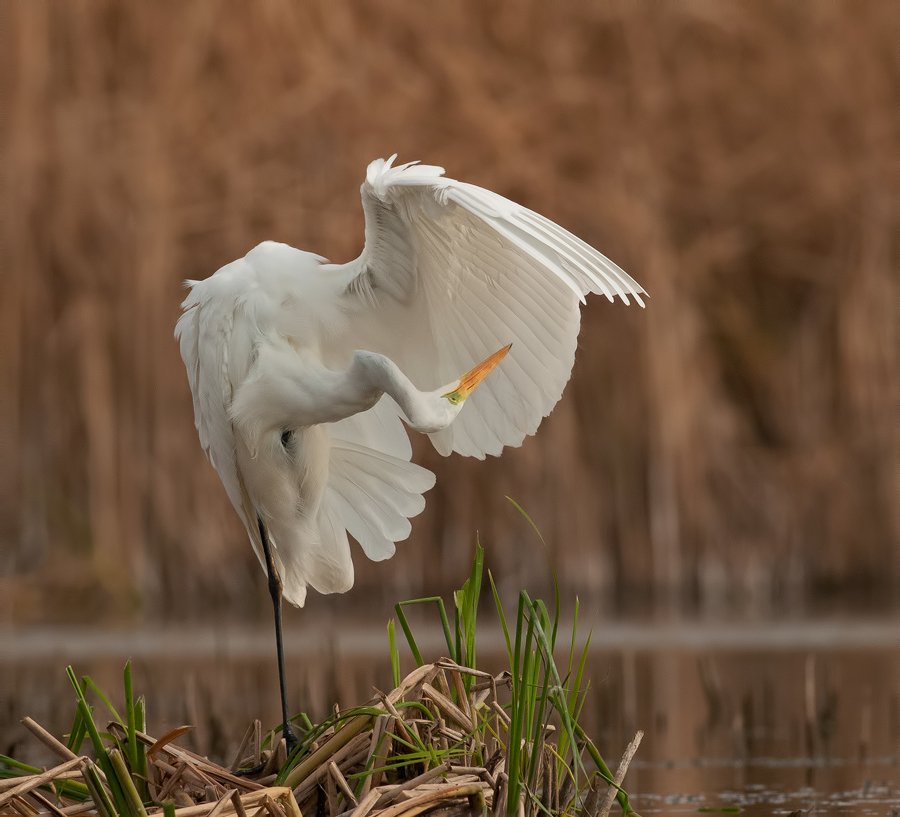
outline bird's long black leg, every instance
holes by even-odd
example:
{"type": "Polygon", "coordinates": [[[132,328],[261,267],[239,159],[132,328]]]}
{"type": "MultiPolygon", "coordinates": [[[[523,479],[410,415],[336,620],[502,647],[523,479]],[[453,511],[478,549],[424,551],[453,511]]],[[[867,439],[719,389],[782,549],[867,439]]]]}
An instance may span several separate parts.
{"type": "Polygon", "coordinates": [[[284,735],[289,756],[298,743],[298,739],[290,724],[287,703],[282,625],[282,584],[273,557],[268,532],[261,517],[257,516],[258,527],[265,557],[268,580],[268,585],[273,605],[275,628],[277,657],[284,735]]]}

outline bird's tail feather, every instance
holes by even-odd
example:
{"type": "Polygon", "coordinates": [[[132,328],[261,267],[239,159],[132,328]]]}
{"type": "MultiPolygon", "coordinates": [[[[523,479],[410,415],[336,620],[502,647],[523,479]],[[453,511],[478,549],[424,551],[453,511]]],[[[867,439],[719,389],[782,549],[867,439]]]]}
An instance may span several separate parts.
{"type": "MultiPolygon", "coordinates": [[[[248,507],[254,511],[244,515],[253,521],[257,512],[263,517],[274,546],[274,554],[282,581],[284,599],[296,606],[304,606],[308,586],[322,593],[346,592],[353,585],[354,573],[348,534],[357,540],[367,557],[374,561],[389,559],[395,552],[395,543],[408,537],[412,528],[409,519],[425,509],[424,493],[434,485],[435,477],[430,471],[411,462],[411,447],[396,404],[386,396],[373,408],[321,428],[328,434],[315,438],[325,444],[322,455],[327,461],[327,474],[314,514],[301,511],[288,488],[304,478],[302,473],[274,474],[245,452],[241,459],[242,471],[254,480],[243,494],[248,507]]],[[[248,525],[251,540],[265,570],[256,527],[248,525]]]]}
{"type": "Polygon", "coordinates": [[[378,561],[390,558],[395,553],[395,543],[408,537],[411,530],[409,519],[420,513],[426,504],[422,494],[434,486],[435,478],[432,472],[407,460],[346,440],[333,440],[330,461],[330,469],[325,504],[334,509],[345,528],[358,541],[369,560],[378,561]]]}
{"type": "Polygon", "coordinates": [[[327,487],[313,525],[304,525],[281,533],[281,543],[275,543],[283,565],[282,576],[285,599],[296,606],[303,606],[308,585],[322,594],[346,592],[353,585],[354,573],[347,533],[355,538],[369,559],[379,561],[390,558],[395,553],[395,543],[409,536],[411,529],[409,519],[422,511],[425,505],[423,493],[433,486],[435,479],[433,473],[411,462],[347,440],[332,439],[327,487]]]}
{"type": "Polygon", "coordinates": [[[282,550],[283,571],[282,575],[284,599],[299,608],[304,605],[308,586],[323,594],[346,592],[353,586],[354,571],[346,529],[326,496],[320,507],[313,525],[304,525],[291,531],[293,542],[282,550]]]}

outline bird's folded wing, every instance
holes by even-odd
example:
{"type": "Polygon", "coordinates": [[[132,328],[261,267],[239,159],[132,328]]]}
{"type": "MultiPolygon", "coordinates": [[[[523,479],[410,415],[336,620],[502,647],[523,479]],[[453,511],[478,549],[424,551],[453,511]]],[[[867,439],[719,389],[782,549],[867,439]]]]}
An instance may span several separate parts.
{"type": "Polygon", "coordinates": [[[257,554],[262,558],[256,530],[255,514],[242,484],[236,459],[236,440],[228,410],[236,387],[246,376],[252,357],[252,328],[240,315],[240,299],[246,285],[242,259],[223,269],[223,273],[200,282],[190,281],[191,290],[182,305],[184,311],[177,323],[175,333],[186,368],[193,400],[195,421],[201,445],[218,474],[234,507],[245,524],[257,554]]]}
{"type": "Polygon", "coordinates": [[[443,168],[413,164],[392,167],[392,160],[372,162],[361,190],[366,222],[366,246],[358,259],[335,269],[344,278],[346,307],[353,310],[351,347],[364,347],[389,355],[420,388],[436,388],[452,381],[478,361],[510,342],[511,353],[471,396],[458,417],[448,428],[429,436],[437,450],[446,455],[452,451],[481,458],[499,454],[504,446],[517,446],[536,429],[558,401],[572,370],[580,319],[579,303],[588,292],[642,304],[642,287],[606,257],[555,223],[490,191],[443,177],[443,168]]]}

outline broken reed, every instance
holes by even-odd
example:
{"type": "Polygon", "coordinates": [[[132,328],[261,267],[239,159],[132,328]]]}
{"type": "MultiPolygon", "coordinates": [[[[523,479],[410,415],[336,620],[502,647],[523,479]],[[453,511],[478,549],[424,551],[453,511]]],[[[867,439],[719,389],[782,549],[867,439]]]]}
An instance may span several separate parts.
{"type": "Polygon", "coordinates": [[[126,665],[124,680],[125,704],[121,713],[91,679],[67,670],[76,695],[76,715],[64,744],[28,718],[24,723],[63,763],[48,771],[0,757],[0,806],[27,817],[40,813],[136,817],[165,813],[185,817],[326,814],[330,817],[407,817],[440,807],[445,813],[535,816],[539,814],[604,815],[617,799],[624,815],[635,814],[621,782],[639,738],[630,746],[615,778],[578,720],[587,692],[585,665],[589,642],[575,650],[578,607],[563,662],[555,661],[559,623],[558,593],[551,612],[545,603],[520,592],[514,620],[508,619],[491,575],[487,574],[507,647],[508,668],[494,675],[476,667],[476,623],[483,576],[483,550],[478,546],[468,580],[453,596],[452,619],[439,596],[398,603],[396,615],[417,667],[401,680],[399,650],[393,621],[388,627],[394,690],[316,725],[303,713],[295,719],[302,740],[289,759],[277,731],[264,737],[258,721],[248,730],[230,768],[213,763],[174,743],[190,728],[182,726],[156,739],[146,733],[144,699],[134,695],[130,665],[126,665]],[[438,611],[450,658],[425,663],[405,611],[410,605],[433,604],[438,611]],[[102,732],[89,697],[95,697],[111,720],[102,732]]]}

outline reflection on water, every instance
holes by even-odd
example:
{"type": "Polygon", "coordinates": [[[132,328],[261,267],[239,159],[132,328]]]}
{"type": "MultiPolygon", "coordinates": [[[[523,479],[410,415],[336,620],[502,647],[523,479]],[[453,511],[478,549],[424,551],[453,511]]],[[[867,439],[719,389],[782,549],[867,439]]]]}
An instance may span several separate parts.
{"type": "MultiPolygon", "coordinates": [[[[738,806],[747,815],[788,814],[796,810],[822,815],[900,815],[900,638],[896,620],[838,625],[772,623],[752,626],[597,624],[588,675],[592,680],[586,708],[586,724],[609,759],[614,761],[638,727],[647,733],[627,779],[642,814],[689,814],[738,806]]],[[[108,690],[119,690],[123,659],[132,655],[139,689],[148,695],[150,730],[159,733],[184,722],[197,726],[189,738],[192,748],[228,761],[252,717],[273,725],[279,719],[270,630],[206,629],[151,634],[36,631],[0,634],[0,752],[41,756],[17,721],[27,713],[58,734],[71,720],[73,699],[62,669],[70,661],[108,690]]],[[[383,628],[357,621],[337,627],[326,621],[291,634],[287,647],[291,698],[319,718],[336,702],[354,705],[390,683],[383,628]]],[[[479,661],[487,668],[500,668],[500,642],[483,641],[479,661]]],[[[423,652],[436,658],[441,651],[439,633],[421,638],[423,652]]]]}

